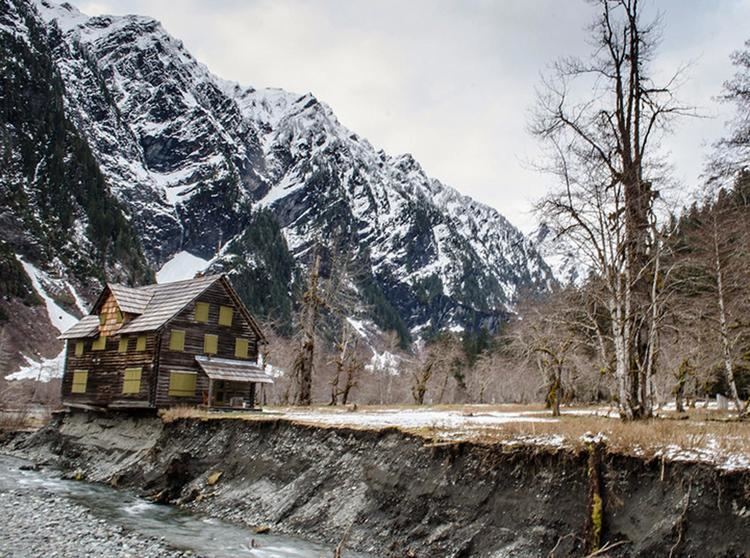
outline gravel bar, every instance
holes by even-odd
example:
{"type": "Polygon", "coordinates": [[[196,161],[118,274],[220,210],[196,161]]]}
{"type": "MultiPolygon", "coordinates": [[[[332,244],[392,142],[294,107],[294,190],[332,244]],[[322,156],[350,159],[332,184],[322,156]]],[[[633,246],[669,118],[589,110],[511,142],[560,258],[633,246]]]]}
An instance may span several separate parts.
{"type": "Polygon", "coordinates": [[[161,540],[135,533],[96,517],[86,508],[62,496],[45,492],[31,492],[16,490],[0,490],[0,558],[69,558],[97,557],[118,558],[177,558],[196,557],[193,553],[174,549],[161,540]]]}

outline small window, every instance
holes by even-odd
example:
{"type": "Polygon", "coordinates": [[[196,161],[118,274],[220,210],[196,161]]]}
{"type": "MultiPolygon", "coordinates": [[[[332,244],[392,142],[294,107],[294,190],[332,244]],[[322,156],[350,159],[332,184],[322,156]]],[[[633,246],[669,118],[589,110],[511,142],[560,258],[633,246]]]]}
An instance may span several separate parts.
{"type": "Polygon", "coordinates": [[[169,350],[174,351],[184,351],[185,339],[185,330],[171,330],[170,335],[169,346],[169,350]]]}
{"type": "Polygon", "coordinates": [[[104,325],[106,322],[106,316],[104,313],[100,313],[98,317],[99,317],[99,323],[100,325],[104,325]]]}
{"type": "Polygon", "coordinates": [[[204,354],[216,354],[218,346],[218,336],[214,334],[205,334],[204,339],[204,354]]]}
{"type": "Polygon", "coordinates": [[[142,335],[137,337],[136,347],[136,351],[145,351],[146,349],[146,335],[142,335]]]}
{"type": "Polygon", "coordinates": [[[195,396],[197,374],[193,372],[176,372],[174,371],[170,373],[168,395],[176,397],[191,397],[195,396]]]}
{"type": "Polygon", "coordinates": [[[218,320],[219,325],[226,326],[232,326],[233,310],[231,307],[224,306],[220,306],[219,317],[219,322],[218,320]]]}
{"type": "Polygon", "coordinates": [[[249,343],[247,339],[241,338],[236,338],[235,347],[235,356],[239,358],[248,358],[248,353],[249,343]]]}
{"type": "Polygon", "coordinates": [[[123,321],[123,315],[120,309],[117,309],[116,312],[116,322],[118,323],[122,323],[123,321]]]}
{"type": "Polygon", "coordinates": [[[209,319],[209,303],[203,302],[197,302],[195,309],[195,320],[198,322],[208,323],[209,319]]]}
{"type": "Polygon", "coordinates": [[[71,393],[86,393],[87,384],[88,370],[74,370],[73,375],[73,380],[71,389],[71,393]]]}
{"type": "Polygon", "coordinates": [[[138,367],[126,368],[124,372],[122,394],[138,394],[140,391],[142,368],[138,367]]]}
{"type": "Polygon", "coordinates": [[[82,341],[77,341],[75,344],[75,356],[79,357],[83,355],[84,351],[84,342],[82,341]]]}
{"type": "Polygon", "coordinates": [[[118,345],[118,352],[121,353],[126,353],[128,349],[129,342],[129,338],[124,336],[120,338],[118,345]]]}
{"type": "Polygon", "coordinates": [[[106,347],[106,343],[107,337],[102,335],[96,339],[92,342],[92,350],[104,350],[106,347]]]}

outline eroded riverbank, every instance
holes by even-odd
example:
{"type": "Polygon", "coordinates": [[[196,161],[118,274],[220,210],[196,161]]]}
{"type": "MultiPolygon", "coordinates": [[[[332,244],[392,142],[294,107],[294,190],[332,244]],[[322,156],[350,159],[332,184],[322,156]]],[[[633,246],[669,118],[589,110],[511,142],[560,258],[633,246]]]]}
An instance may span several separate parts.
{"type": "Polygon", "coordinates": [[[49,460],[90,480],[112,484],[246,526],[270,525],[272,532],[299,534],[334,545],[346,534],[349,546],[377,556],[514,556],[572,556],[584,556],[593,529],[598,530],[601,543],[620,542],[609,556],[744,556],[750,544],[750,474],[746,471],[721,471],[706,465],[637,459],[603,451],[595,471],[602,508],[598,517],[592,517],[592,473],[589,453],[521,445],[514,448],[467,442],[437,443],[390,428],[369,430],[303,425],[284,420],[242,421],[229,418],[209,420],[185,419],[166,424],[155,418],[102,417],[75,413],[61,418],[35,435],[6,444],[6,450],[38,460],[49,460]]]}

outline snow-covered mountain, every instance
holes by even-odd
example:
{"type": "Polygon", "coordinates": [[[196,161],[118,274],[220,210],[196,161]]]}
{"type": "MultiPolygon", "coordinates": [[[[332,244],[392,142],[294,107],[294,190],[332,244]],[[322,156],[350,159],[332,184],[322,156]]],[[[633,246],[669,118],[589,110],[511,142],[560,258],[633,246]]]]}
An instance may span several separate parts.
{"type": "MultiPolygon", "coordinates": [[[[74,135],[93,156],[115,210],[124,216],[123,230],[133,230],[142,257],[153,270],[188,260],[233,273],[248,293],[267,292],[273,283],[287,282],[279,292],[288,293],[293,276],[278,245],[289,254],[293,267],[309,260],[315,244],[335,242],[353,255],[365,270],[357,286],[363,302],[361,310],[382,327],[410,330],[492,326],[506,315],[522,290],[543,291],[553,280],[552,273],[529,240],[496,211],[429,177],[410,155],[390,156],[339,123],[331,108],[312,95],[247,87],[215,77],[154,19],[138,16],[86,16],[69,4],[58,5],[46,0],[1,0],[0,32],[14,49],[4,63],[20,72],[31,63],[45,67],[61,85],[57,102],[74,135]],[[258,233],[259,226],[280,228],[280,235],[258,233]],[[257,208],[265,208],[274,219],[258,220],[257,208]]],[[[146,280],[126,258],[107,252],[110,263],[92,265],[99,271],[80,270],[75,256],[64,258],[30,252],[27,241],[10,243],[11,250],[47,272],[73,276],[76,285],[115,276],[136,282],[146,280]]],[[[46,169],[48,158],[28,152],[22,165],[16,183],[32,184],[46,169]]],[[[81,214],[77,236],[68,238],[72,247],[99,242],[81,214]]],[[[34,206],[33,195],[23,203],[34,206]]]]}

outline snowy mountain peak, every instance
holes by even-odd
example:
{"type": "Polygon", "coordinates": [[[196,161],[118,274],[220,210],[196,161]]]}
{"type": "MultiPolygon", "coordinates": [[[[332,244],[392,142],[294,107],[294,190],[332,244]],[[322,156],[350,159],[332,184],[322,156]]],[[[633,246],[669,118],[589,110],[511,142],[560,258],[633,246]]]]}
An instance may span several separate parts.
{"type": "MultiPolygon", "coordinates": [[[[520,289],[546,289],[553,275],[531,243],[499,213],[430,177],[411,154],[390,156],[341,124],[331,108],[311,93],[299,94],[278,89],[247,86],[215,77],[154,19],[140,16],[99,16],[89,18],[70,5],[35,0],[34,7],[52,39],[50,55],[65,84],[64,101],[66,115],[86,140],[109,186],[138,234],[149,262],[157,270],[176,256],[191,256],[245,277],[270,277],[268,270],[257,267],[265,260],[246,241],[255,208],[270,210],[296,262],[305,263],[311,247],[324,238],[343,242],[365,271],[362,278],[363,308],[377,305],[382,327],[386,316],[410,329],[494,326],[515,303],[520,289]]],[[[11,0],[21,7],[29,0],[11,0]]]]}

